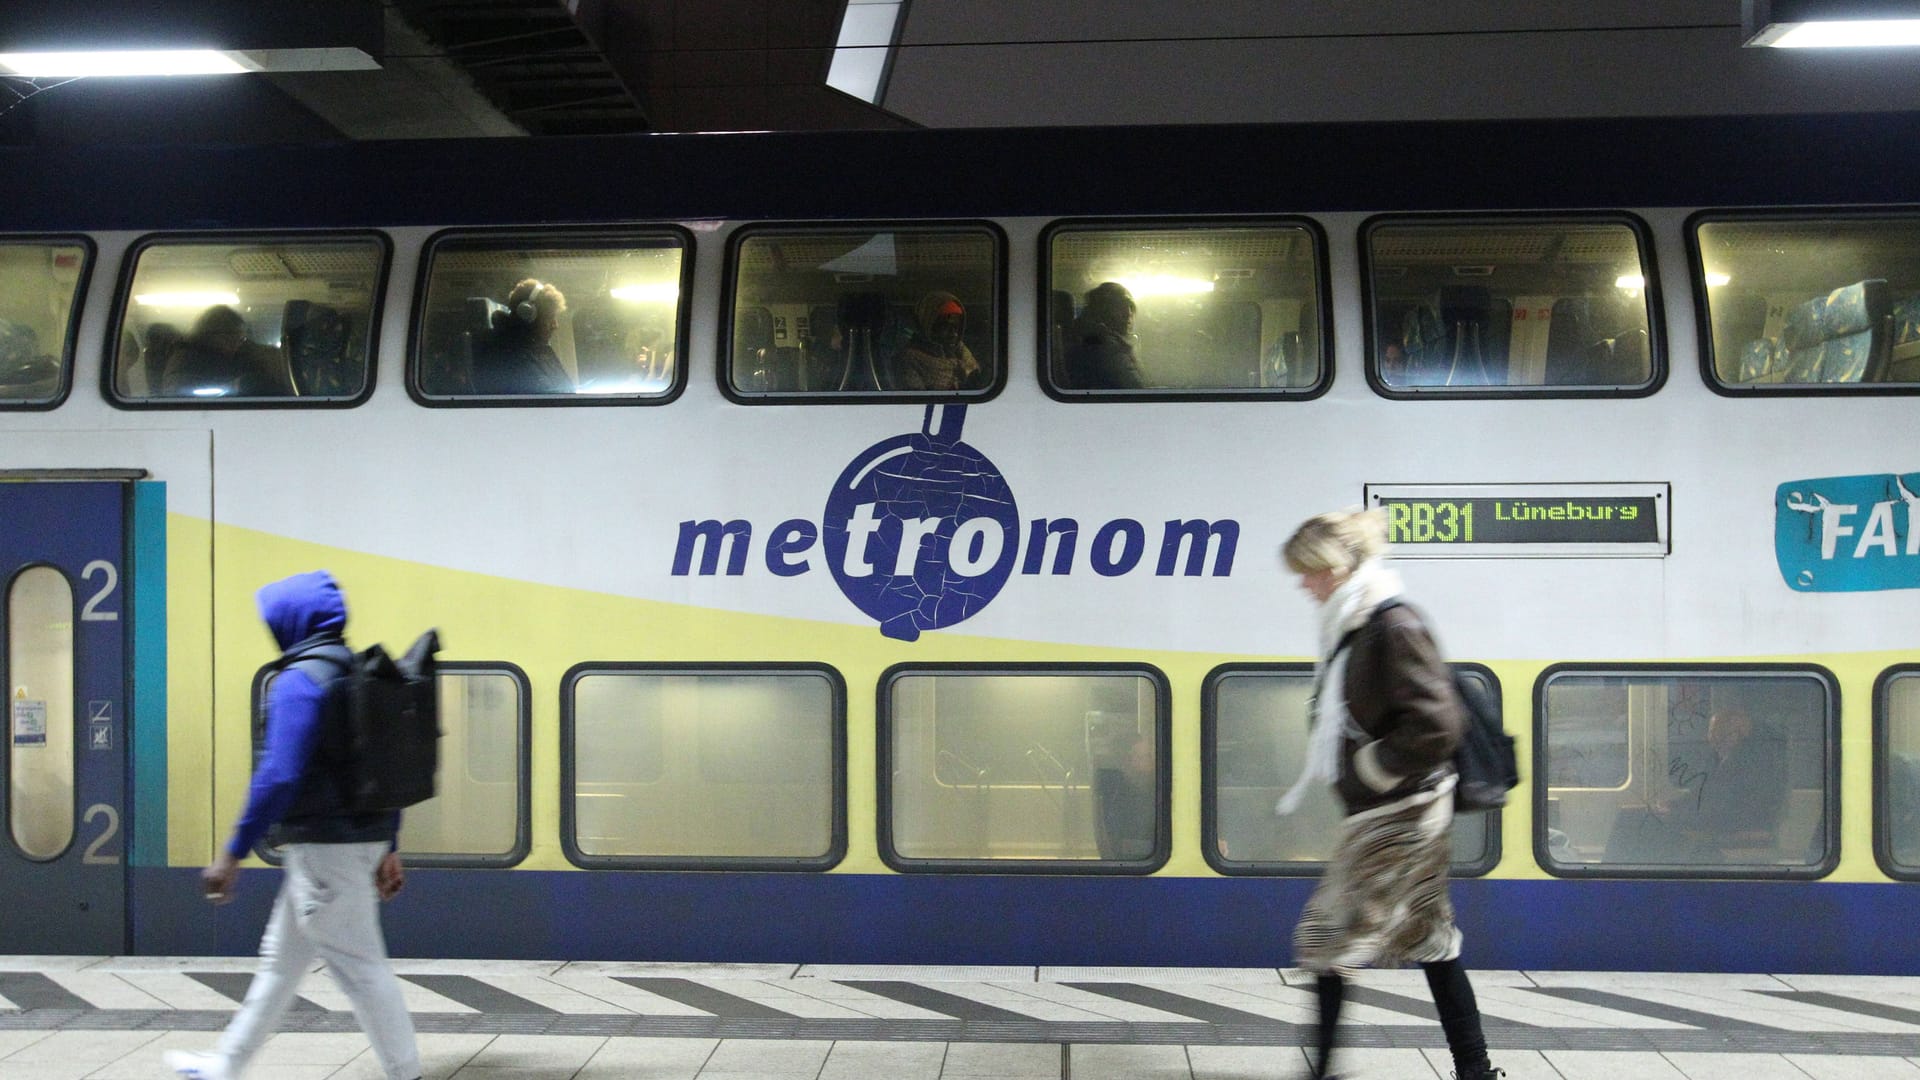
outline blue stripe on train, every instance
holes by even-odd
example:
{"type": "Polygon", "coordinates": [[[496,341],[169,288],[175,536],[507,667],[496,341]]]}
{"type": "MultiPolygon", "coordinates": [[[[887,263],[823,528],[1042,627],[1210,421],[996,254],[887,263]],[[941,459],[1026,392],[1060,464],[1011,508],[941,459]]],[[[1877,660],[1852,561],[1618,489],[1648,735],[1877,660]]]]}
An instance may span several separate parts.
{"type": "MultiPolygon", "coordinates": [[[[385,910],[389,942],[394,955],[420,957],[827,963],[1205,966],[1285,966],[1290,928],[1313,883],[1297,879],[1150,878],[413,870],[405,893],[385,910]]],[[[1910,974],[1920,968],[1920,935],[1912,934],[1912,885],[1761,882],[1523,881],[1481,879],[1453,885],[1470,965],[1481,968],[1910,974]]],[[[239,902],[215,911],[199,902],[195,870],[134,869],[135,889],[143,894],[133,951],[159,955],[242,954],[253,951],[280,874],[269,869],[244,872],[239,902]]]]}

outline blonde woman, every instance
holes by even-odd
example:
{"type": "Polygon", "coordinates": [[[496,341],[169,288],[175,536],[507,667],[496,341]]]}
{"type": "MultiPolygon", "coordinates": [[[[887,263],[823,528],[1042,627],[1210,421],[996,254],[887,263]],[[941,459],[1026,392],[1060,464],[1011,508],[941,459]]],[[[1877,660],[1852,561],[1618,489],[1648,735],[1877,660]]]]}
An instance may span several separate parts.
{"type": "Polygon", "coordinates": [[[1280,550],[1283,563],[1320,607],[1320,634],[1308,752],[1302,775],[1275,808],[1281,815],[1292,813],[1311,784],[1332,785],[1346,811],[1328,867],[1303,912],[1294,937],[1295,961],[1318,975],[1319,1025],[1312,1077],[1329,1078],[1346,979],[1365,966],[1418,962],[1425,972],[1460,1080],[1493,1080],[1506,1074],[1490,1064],[1475,996],[1459,958],[1462,939],[1454,921],[1447,881],[1456,776],[1451,762],[1466,716],[1436,645],[1414,610],[1400,603],[1401,580],[1385,563],[1386,523],[1380,512],[1339,511],[1316,516],[1301,525],[1280,550]]]}

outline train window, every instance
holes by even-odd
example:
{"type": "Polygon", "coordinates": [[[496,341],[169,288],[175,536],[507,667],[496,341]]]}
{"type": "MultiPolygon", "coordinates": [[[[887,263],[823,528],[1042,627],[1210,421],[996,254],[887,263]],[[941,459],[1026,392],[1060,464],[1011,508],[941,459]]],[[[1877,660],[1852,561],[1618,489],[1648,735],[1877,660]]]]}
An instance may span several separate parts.
{"type": "MultiPolygon", "coordinates": [[[[514,865],[523,859],[530,845],[529,694],[526,676],[516,666],[499,662],[448,661],[437,664],[438,717],[442,731],[433,798],[408,808],[403,815],[399,849],[409,864],[430,867],[490,867],[514,865]]],[[[259,668],[253,684],[253,738],[256,755],[264,746],[267,701],[273,682],[282,672],[276,663],[259,668]]],[[[263,844],[255,852],[275,865],[282,856],[279,846],[263,844]]]]}
{"type": "Polygon", "coordinates": [[[1903,880],[1920,880],[1920,665],[1899,665],[1883,673],[1875,687],[1875,726],[1877,763],[1875,793],[1876,820],[1875,845],[1877,859],[1887,875],[1903,880]]]}
{"type": "Polygon", "coordinates": [[[1920,218],[1827,214],[1818,218],[1786,217],[1735,220],[1707,214],[1696,220],[1691,233],[1697,294],[1705,297],[1703,367],[1712,386],[1724,392],[1838,392],[1898,388],[1910,393],[1920,388],[1920,218]]]}
{"type": "Polygon", "coordinates": [[[898,870],[1149,872],[1165,863],[1169,847],[1168,686],[1155,669],[1135,666],[1013,665],[979,671],[903,664],[882,676],[879,779],[881,858],[898,870]]]}
{"type": "Polygon", "coordinates": [[[1837,857],[1837,697],[1832,677],[1821,669],[1753,666],[1618,670],[1592,665],[1556,665],[1543,674],[1537,688],[1535,845],[1543,868],[1565,876],[1679,876],[1816,877],[1830,870],[1837,857]]]}
{"type": "Polygon", "coordinates": [[[569,671],[563,689],[562,782],[563,845],[574,864],[593,867],[825,869],[837,863],[845,851],[845,690],[836,672],[813,665],[653,665],[591,664],[569,671]]]}
{"type": "Polygon", "coordinates": [[[0,408],[50,408],[63,398],[68,385],[77,318],[92,254],[91,243],[81,238],[44,240],[0,238],[0,408]]]}
{"type": "Polygon", "coordinates": [[[1381,393],[1395,397],[1545,394],[1554,396],[1651,393],[1661,370],[1655,289],[1646,235],[1640,223],[1621,219],[1469,220],[1379,219],[1364,227],[1369,342],[1368,379],[1381,393]]]}
{"type": "Polygon", "coordinates": [[[423,297],[415,318],[409,389],[425,405],[489,404],[507,401],[580,404],[609,403],[658,404],[671,400],[683,386],[682,361],[687,308],[682,301],[691,276],[691,242],[683,231],[658,227],[638,230],[525,234],[442,234],[430,240],[423,258],[423,297]]]}
{"type": "Polygon", "coordinates": [[[813,229],[757,227],[742,230],[732,239],[730,309],[722,389],[740,401],[810,400],[824,397],[985,396],[1002,382],[1002,237],[988,226],[890,226],[878,228],[813,229]]]}
{"type": "Polygon", "coordinates": [[[1044,356],[1043,383],[1054,396],[1067,400],[1092,397],[1309,396],[1325,386],[1321,235],[1310,223],[1269,223],[1124,225],[1069,222],[1053,226],[1042,240],[1044,289],[1039,355],[1044,356]]]}
{"type": "MultiPolygon", "coordinates": [[[[1327,788],[1317,785],[1292,814],[1276,820],[1274,805],[1300,774],[1307,745],[1307,706],[1314,678],[1310,664],[1231,664],[1214,670],[1203,690],[1203,852],[1215,869],[1228,874],[1316,874],[1330,857],[1343,812],[1336,796],[1327,788]]],[[[1458,816],[1454,821],[1452,872],[1459,876],[1485,874],[1499,861],[1499,812],[1458,816]]],[[[1487,669],[1474,665],[1457,665],[1468,678],[1480,681],[1498,702],[1498,681],[1487,669]]]]}
{"type": "Polygon", "coordinates": [[[526,676],[514,666],[497,663],[443,662],[437,668],[438,711],[442,732],[434,798],[408,809],[403,817],[399,848],[409,863],[424,866],[483,866],[516,864],[530,847],[529,692],[526,676]]]}
{"type": "Polygon", "coordinates": [[[130,251],[118,303],[117,327],[109,340],[109,397],[121,405],[352,404],[370,392],[371,355],[388,257],[388,244],[382,235],[322,237],[147,238],[130,251]]]}
{"type": "Polygon", "coordinates": [[[74,627],[75,610],[72,586],[58,569],[40,564],[21,571],[8,589],[5,629],[10,713],[7,780],[7,812],[12,840],[26,858],[49,861],[68,849],[75,832],[74,627]]]}

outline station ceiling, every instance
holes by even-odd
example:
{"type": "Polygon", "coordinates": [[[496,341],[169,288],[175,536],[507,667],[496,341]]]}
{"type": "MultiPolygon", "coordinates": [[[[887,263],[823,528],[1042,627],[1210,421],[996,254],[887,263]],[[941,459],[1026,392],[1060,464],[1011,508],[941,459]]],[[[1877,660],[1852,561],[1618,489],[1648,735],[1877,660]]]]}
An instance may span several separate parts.
{"type": "Polygon", "coordinates": [[[1740,0],[1592,0],[1580,4],[1514,0],[1204,0],[905,0],[878,100],[870,104],[824,85],[848,0],[334,0],[380,7],[386,45],[380,70],[152,80],[90,79],[51,87],[0,79],[0,141],[35,143],[102,141],[256,141],[514,136],[680,131],[1145,124],[1900,111],[1920,110],[1920,68],[1910,51],[1834,53],[1741,48],[1740,0]]]}

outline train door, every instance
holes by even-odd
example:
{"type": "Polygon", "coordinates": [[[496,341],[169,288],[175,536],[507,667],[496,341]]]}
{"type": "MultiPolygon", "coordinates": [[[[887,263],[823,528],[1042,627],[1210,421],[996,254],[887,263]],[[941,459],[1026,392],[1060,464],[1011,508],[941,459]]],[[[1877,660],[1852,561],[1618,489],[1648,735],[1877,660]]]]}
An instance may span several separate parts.
{"type": "Polygon", "coordinates": [[[113,954],[126,951],[127,724],[129,595],[126,525],[130,485],[123,482],[0,482],[0,667],[8,700],[6,735],[0,749],[0,953],[113,954]]]}

